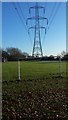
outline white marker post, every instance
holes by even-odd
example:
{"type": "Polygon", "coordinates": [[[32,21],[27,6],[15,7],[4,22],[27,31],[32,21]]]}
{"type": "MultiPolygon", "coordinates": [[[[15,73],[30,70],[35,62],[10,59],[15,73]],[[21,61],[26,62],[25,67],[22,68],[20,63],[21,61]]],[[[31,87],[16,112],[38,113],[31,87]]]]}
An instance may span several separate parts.
{"type": "Polygon", "coordinates": [[[61,56],[59,56],[59,77],[61,77],[61,56]]]}
{"type": "Polygon", "coordinates": [[[20,73],[20,61],[18,59],[18,80],[22,79],[21,78],[20,73]]]}

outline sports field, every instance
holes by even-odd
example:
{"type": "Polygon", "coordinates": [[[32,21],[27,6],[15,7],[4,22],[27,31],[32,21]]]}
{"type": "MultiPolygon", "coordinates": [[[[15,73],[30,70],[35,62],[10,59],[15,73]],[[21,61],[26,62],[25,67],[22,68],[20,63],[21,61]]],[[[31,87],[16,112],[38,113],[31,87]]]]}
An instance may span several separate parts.
{"type": "Polygon", "coordinates": [[[18,81],[18,63],[16,62],[6,62],[2,64],[3,72],[2,76],[3,78],[3,116],[3,120],[41,120],[64,120],[68,119],[67,112],[67,105],[68,101],[67,94],[67,89],[66,69],[66,64],[65,62],[61,62],[61,72],[62,76],[60,78],[59,75],[59,62],[26,62],[26,61],[20,63],[21,69],[21,79],[22,80],[18,81]]]}

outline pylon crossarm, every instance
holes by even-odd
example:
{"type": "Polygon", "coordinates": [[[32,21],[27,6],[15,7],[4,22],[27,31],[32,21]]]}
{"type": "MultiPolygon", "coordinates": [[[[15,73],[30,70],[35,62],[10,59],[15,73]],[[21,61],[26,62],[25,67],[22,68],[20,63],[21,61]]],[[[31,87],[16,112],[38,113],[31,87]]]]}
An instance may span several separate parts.
{"type": "Polygon", "coordinates": [[[35,29],[37,27],[33,26],[35,27],[29,27],[29,31],[31,29],[35,29]]]}
{"type": "MultiPolygon", "coordinates": [[[[35,29],[37,27],[35,26],[31,27],[28,28],[28,33],[30,30],[31,29],[35,29]]],[[[46,33],[46,27],[41,27],[40,25],[39,29],[44,29],[45,31],[45,35],[46,33]]]]}
{"type": "Polygon", "coordinates": [[[38,19],[39,20],[43,20],[43,19],[47,20],[47,25],[48,23],[48,19],[44,17],[29,17],[31,18],[27,18],[26,23],[27,25],[29,20],[34,20],[38,19]]]}
{"type": "MultiPolygon", "coordinates": [[[[35,29],[37,27],[35,26],[31,27],[28,28],[30,29],[35,29]]],[[[39,28],[44,29],[46,29],[46,27],[39,26],[39,28]]]]}
{"type": "Polygon", "coordinates": [[[48,24],[48,19],[44,17],[39,18],[42,19],[43,21],[43,19],[47,20],[47,26],[48,24]]]}
{"type": "Polygon", "coordinates": [[[43,9],[44,14],[45,12],[45,8],[41,6],[32,6],[34,7],[30,7],[29,10],[29,15],[31,13],[31,9],[43,9]]]}
{"type": "Polygon", "coordinates": [[[31,29],[35,29],[35,27],[29,27],[28,29],[28,33],[29,33],[31,29]]]}
{"type": "Polygon", "coordinates": [[[40,28],[45,30],[45,35],[46,33],[46,28],[44,27],[42,27],[40,28]]]}

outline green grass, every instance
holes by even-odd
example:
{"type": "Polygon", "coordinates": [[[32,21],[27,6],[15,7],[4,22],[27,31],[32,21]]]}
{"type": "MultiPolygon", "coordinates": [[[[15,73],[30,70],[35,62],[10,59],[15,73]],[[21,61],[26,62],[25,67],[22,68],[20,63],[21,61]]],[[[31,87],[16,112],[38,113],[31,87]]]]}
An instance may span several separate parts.
{"type": "MultiPolygon", "coordinates": [[[[21,80],[24,79],[24,80],[33,79],[43,79],[47,77],[50,77],[55,75],[56,77],[59,73],[59,63],[57,62],[21,62],[21,80]]],[[[18,63],[16,62],[5,62],[7,63],[3,63],[2,65],[3,71],[3,75],[2,73],[3,80],[17,80],[18,78],[18,63]]],[[[67,75],[66,74],[66,64],[67,63],[63,62],[61,64],[61,71],[63,76],[67,75]]]]}

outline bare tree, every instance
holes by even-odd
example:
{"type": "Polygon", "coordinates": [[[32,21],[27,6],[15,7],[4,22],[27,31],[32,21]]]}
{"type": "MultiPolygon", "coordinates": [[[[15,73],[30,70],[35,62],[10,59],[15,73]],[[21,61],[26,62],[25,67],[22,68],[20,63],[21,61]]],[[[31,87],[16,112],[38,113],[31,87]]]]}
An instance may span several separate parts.
{"type": "Polygon", "coordinates": [[[11,47],[12,48],[7,48],[6,50],[9,55],[9,59],[12,60],[18,60],[26,57],[24,53],[23,55],[23,53],[20,49],[11,47]]]}

